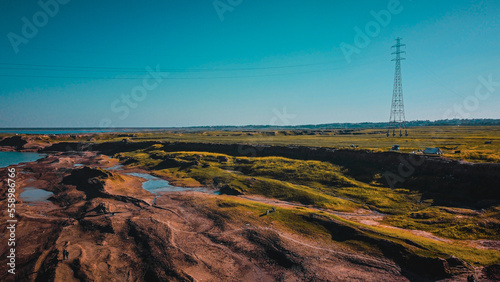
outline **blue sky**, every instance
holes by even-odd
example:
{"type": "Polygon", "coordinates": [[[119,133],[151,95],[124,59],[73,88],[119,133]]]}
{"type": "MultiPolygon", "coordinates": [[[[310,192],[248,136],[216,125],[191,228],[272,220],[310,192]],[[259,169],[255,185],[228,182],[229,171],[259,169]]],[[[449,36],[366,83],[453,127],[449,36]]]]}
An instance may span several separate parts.
{"type": "Polygon", "coordinates": [[[0,2],[0,127],[68,127],[129,126],[140,127],[265,124],[314,124],[339,122],[388,121],[394,72],[391,50],[395,38],[399,36],[407,46],[406,60],[402,62],[403,85],[407,120],[455,118],[500,118],[500,2],[495,0],[415,1],[406,0],[362,1],[259,1],[239,0],[195,1],[115,1],[41,0],[49,6],[50,16],[37,1],[4,0],[0,2]],[[369,40],[368,44],[355,45],[358,27],[369,40]],[[342,48],[342,43],[358,48],[347,60],[342,48]],[[156,80],[147,72],[146,67],[160,70],[161,79],[156,80]],[[373,13],[389,15],[382,24],[376,21],[373,13]],[[38,30],[26,33],[24,18],[38,30]]]}

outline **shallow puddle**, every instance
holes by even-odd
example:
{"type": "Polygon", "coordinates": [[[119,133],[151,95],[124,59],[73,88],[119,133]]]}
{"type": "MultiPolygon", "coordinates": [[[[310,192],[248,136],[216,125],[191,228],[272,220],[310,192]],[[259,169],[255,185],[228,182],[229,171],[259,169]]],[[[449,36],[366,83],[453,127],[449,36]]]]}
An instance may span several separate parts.
{"type": "Polygon", "coordinates": [[[106,170],[122,170],[123,168],[124,167],[120,164],[107,168],[103,168],[106,170]]]}
{"type": "Polygon", "coordinates": [[[0,152],[0,168],[21,163],[30,162],[32,162],[42,158],[46,155],[30,152],[0,152]]]}
{"type": "Polygon", "coordinates": [[[170,185],[168,181],[162,179],[149,174],[143,173],[127,173],[127,174],[145,179],[146,181],[142,183],[142,188],[152,193],[165,192],[175,192],[190,191],[194,191],[207,192],[209,189],[202,187],[194,188],[190,188],[174,186],[170,185]]]}
{"type": "Polygon", "coordinates": [[[49,202],[48,199],[49,198],[53,195],[53,193],[45,190],[34,187],[25,187],[27,188],[23,188],[23,192],[20,195],[20,199],[27,202],[49,202]]]}

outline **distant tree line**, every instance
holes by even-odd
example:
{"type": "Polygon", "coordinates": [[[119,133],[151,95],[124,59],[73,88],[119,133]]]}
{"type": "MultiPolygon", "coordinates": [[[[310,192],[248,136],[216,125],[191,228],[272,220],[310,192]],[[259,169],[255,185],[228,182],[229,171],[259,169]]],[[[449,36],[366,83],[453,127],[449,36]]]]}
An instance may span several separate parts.
{"type": "MultiPolygon", "coordinates": [[[[305,125],[278,126],[266,125],[227,126],[209,126],[189,127],[183,129],[190,130],[188,129],[197,130],[201,129],[206,130],[258,130],[289,129],[353,129],[384,128],[388,128],[388,122],[361,122],[359,123],[331,123],[327,124],[305,125]]],[[[448,119],[446,120],[438,120],[434,121],[426,120],[415,120],[406,122],[407,127],[434,126],[491,126],[500,125],[500,119],[448,119]]]]}
{"type": "MultiPolygon", "coordinates": [[[[388,128],[388,122],[361,122],[359,123],[337,123],[302,125],[290,125],[286,126],[274,125],[256,125],[234,126],[225,125],[213,126],[174,127],[122,127],[110,129],[94,128],[0,128],[0,130],[5,130],[5,133],[18,130],[46,130],[50,131],[59,130],[67,130],[71,131],[78,130],[93,132],[95,131],[112,132],[130,132],[153,131],[201,131],[212,131],[216,130],[223,131],[253,131],[257,130],[304,129],[367,129],[371,128],[376,129],[388,128]]],[[[416,120],[406,122],[407,127],[434,126],[496,126],[500,125],[500,119],[447,119],[434,121],[426,120],[416,120]]]]}

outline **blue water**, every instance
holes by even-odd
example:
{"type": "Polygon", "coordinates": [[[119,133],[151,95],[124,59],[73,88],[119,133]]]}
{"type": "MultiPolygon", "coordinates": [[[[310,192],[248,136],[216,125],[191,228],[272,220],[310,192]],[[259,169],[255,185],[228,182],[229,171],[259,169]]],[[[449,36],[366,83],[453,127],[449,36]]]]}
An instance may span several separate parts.
{"type": "Polygon", "coordinates": [[[86,130],[70,129],[61,129],[57,130],[43,129],[0,129],[0,133],[21,134],[74,134],[95,133],[118,132],[125,132],[124,130],[108,129],[109,130],[91,129],[86,130]]]}
{"type": "Polygon", "coordinates": [[[44,157],[46,155],[42,154],[35,153],[29,152],[0,152],[0,168],[5,167],[16,164],[27,162],[32,162],[44,157]]]}
{"type": "Polygon", "coordinates": [[[47,191],[33,187],[25,187],[27,188],[23,188],[23,192],[20,195],[20,199],[27,202],[48,202],[48,198],[52,196],[54,194],[51,192],[47,191]]]}
{"type": "Polygon", "coordinates": [[[120,164],[107,168],[104,169],[108,170],[122,170],[123,168],[124,167],[120,164]]]}
{"type": "Polygon", "coordinates": [[[162,131],[166,129],[164,128],[107,128],[109,129],[101,128],[40,128],[0,128],[0,133],[19,134],[76,134],[95,133],[99,133],[122,132],[120,133],[129,132],[137,132],[158,131],[162,131]]]}
{"type": "Polygon", "coordinates": [[[174,186],[170,185],[168,181],[156,177],[149,174],[141,173],[127,173],[130,175],[142,178],[148,180],[142,183],[142,188],[152,193],[164,192],[168,192],[191,191],[202,191],[207,190],[203,187],[197,188],[190,188],[174,186]]]}

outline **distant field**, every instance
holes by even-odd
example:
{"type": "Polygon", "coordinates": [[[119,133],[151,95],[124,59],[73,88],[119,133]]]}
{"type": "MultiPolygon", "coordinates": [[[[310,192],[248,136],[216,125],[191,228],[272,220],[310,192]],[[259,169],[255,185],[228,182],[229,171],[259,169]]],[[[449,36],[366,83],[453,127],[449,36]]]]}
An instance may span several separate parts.
{"type": "MultiPolygon", "coordinates": [[[[160,141],[203,142],[212,143],[241,143],[271,145],[294,145],[320,147],[351,148],[351,145],[358,146],[358,149],[367,149],[377,151],[389,151],[394,144],[399,144],[402,152],[411,152],[425,149],[427,147],[439,147],[444,152],[444,156],[455,159],[461,159],[476,162],[500,162],[500,126],[440,126],[438,127],[423,127],[409,128],[409,137],[386,137],[386,131],[379,129],[369,129],[303,130],[257,131],[204,131],[188,133],[164,132],[158,133],[137,133],[129,135],[130,141],[137,141],[151,140],[160,141]],[[486,143],[491,141],[491,145],[486,143]]],[[[124,134],[111,134],[96,136],[97,141],[122,140],[124,134]]]]}
{"type": "MultiPolygon", "coordinates": [[[[39,143],[66,141],[100,142],[119,141],[125,138],[132,142],[138,141],[197,142],[234,144],[235,143],[288,146],[289,145],[318,147],[347,148],[381,151],[389,151],[393,145],[398,144],[402,152],[417,152],[428,147],[440,147],[445,157],[453,159],[460,159],[473,162],[500,162],[500,126],[434,126],[430,127],[417,127],[408,129],[409,137],[387,137],[385,129],[364,129],[290,130],[262,131],[253,130],[241,131],[195,131],[191,132],[179,130],[175,131],[156,132],[106,133],[78,135],[60,135],[56,137],[41,137],[34,141],[39,143]]],[[[10,134],[0,134],[1,138],[10,134]]]]}

